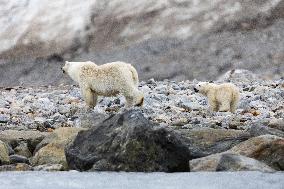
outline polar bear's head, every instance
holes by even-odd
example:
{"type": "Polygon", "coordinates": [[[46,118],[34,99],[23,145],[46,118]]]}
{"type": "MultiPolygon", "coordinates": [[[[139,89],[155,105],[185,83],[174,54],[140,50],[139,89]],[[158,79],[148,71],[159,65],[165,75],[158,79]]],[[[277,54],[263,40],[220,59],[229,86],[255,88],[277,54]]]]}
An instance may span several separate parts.
{"type": "Polygon", "coordinates": [[[66,61],[65,64],[61,69],[64,74],[67,73],[68,73],[68,69],[71,63],[71,62],[66,61]]]}
{"type": "Polygon", "coordinates": [[[195,85],[194,90],[196,92],[198,92],[205,95],[209,92],[208,91],[212,89],[215,85],[214,83],[208,82],[199,82],[199,83],[195,85]]]}
{"type": "Polygon", "coordinates": [[[72,74],[70,73],[77,70],[78,72],[78,68],[79,68],[85,65],[96,65],[95,63],[90,61],[82,62],[72,62],[66,61],[64,66],[60,69],[64,72],[62,73],[65,73],[69,75],[72,74]]]}
{"type": "Polygon", "coordinates": [[[64,66],[61,69],[64,74],[66,74],[71,77],[74,81],[78,82],[79,80],[80,71],[82,66],[91,64],[92,65],[97,65],[94,63],[89,61],[85,62],[72,62],[66,61],[64,66]]]}
{"type": "Polygon", "coordinates": [[[81,68],[84,66],[98,66],[93,62],[89,61],[83,62],[72,62],[66,61],[64,66],[60,69],[64,72],[62,73],[69,75],[73,80],[78,81],[78,76],[79,78],[81,68]]]}

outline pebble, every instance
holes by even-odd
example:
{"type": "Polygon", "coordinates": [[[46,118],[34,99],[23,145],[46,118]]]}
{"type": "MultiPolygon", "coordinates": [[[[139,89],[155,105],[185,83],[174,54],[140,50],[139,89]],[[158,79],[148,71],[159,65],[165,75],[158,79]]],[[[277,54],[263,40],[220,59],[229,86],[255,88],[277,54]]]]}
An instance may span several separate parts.
{"type": "Polygon", "coordinates": [[[59,164],[43,164],[45,165],[41,165],[33,167],[33,170],[36,171],[60,171],[64,170],[64,169],[63,165],[59,164]]]}
{"type": "Polygon", "coordinates": [[[8,102],[2,99],[1,98],[0,96],[0,108],[5,108],[10,104],[8,102]]]}
{"type": "Polygon", "coordinates": [[[10,116],[4,114],[0,114],[0,123],[6,123],[10,120],[10,116]]]}

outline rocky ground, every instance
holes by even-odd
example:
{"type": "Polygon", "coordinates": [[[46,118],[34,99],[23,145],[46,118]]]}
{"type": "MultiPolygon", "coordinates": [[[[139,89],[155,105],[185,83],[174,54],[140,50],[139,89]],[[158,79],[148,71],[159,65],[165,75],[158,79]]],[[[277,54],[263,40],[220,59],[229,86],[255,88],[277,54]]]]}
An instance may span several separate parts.
{"type": "Polygon", "coordinates": [[[178,82],[166,80],[162,81],[149,80],[140,82],[139,89],[145,93],[145,102],[143,108],[124,109],[124,98],[120,96],[116,97],[100,98],[97,107],[91,111],[86,109],[81,97],[78,86],[69,86],[26,88],[21,87],[1,88],[0,103],[0,164],[0,170],[67,170],[71,167],[80,170],[92,169],[97,170],[155,171],[167,171],[171,172],[188,170],[195,171],[223,171],[254,170],[267,171],[284,170],[284,79],[266,80],[245,70],[235,70],[227,73],[214,82],[218,83],[230,81],[240,87],[241,99],[236,114],[228,113],[214,112],[208,111],[208,104],[205,97],[193,91],[193,86],[199,81],[195,80],[178,82]],[[71,148],[78,149],[78,141],[88,141],[94,141],[93,144],[86,143],[89,154],[82,149],[74,154],[71,148]],[[154,158],[167,159],[170,163],[149,165],[144,162],[158,161],[154,158]],[[145,150],[148,146],[154,146],[161,156],[149,155],[154,152],[145,150]],[[103,150],[93,151],[89,149],[99,149],[112,149],[116,156],[111,156],[103,150]],[[97,139],[101,136],[115,136],[111,142],[106,138],[97,139]],[[138,143],[129,148],[129,142],[135,139],[138,143]],[[182,148],[184,152],[189,150],[190,155],[179,155],[182,148]],[[139,167],[134,164],[143,162],[145,166],[139,167]],[[96,156],[92,161],[83,157],[96,156]],[[72,142],[79,130],[81,134],[72,142]],[[141,131],[138,126],[149,128],[141,131]],[[190,162],[187,169],[184,162],[190,162]],[[139,143],[139,153],[135,151],[139,143]],[[141,150],[145,160],[141,159],[141,150]],[[113,146],[115,142],[122,145],[113,146]],[[165,133],[173,137],[169,139],[165,133]],[[133,159],[128,161],[130,154],[133,159]],[[108,121],[101,123],[108,117],[108,121]],[[143,132],[147,133],[143,138],[143,132]],[[73,158],[79,158],[76,162],[73,158]],[[167,147],[170,143],[172,148],[167,147]],[[77,163],[71,165],[72,161],[77,163]],[[163,154],[173,154],[168,156],[163,154]]]}

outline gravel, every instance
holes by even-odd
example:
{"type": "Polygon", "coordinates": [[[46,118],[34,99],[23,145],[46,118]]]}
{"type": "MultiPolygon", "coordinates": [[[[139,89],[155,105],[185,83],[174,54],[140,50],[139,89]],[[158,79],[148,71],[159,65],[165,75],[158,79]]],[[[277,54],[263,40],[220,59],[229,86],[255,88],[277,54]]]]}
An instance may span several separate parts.
{"type": "MultiPolygon", "coordinates": [[[[153,79],[140,83],[139,89],[143,91],[145,95],[145,99],[144,106],[141,108],[144,116],[159,124],[172,127],[176,129],[189,129],[193,127],[226,128],[230,128],[242,130],[248,129],[252,125],[259,122],[269,123],[273,120],[274,122],[284,117],[284,79],[272,80],[264,80],[259,78],[250,72],[239,70],[234,72],[228,72],[216,82],[221,83],[229,80],[240,88],[241,98],[237,112],[234,114],[227,112],[213,112],[209,111],[207,100],[203,95],[193,92],[193,86],[199,81],[195,80],[191,81],[188,80],[179,82],[166,80],[162,81],[156,81],[153,79]]],[[[84,102],[81,98],[80,91],[78,86],[70,85],[61,85],[56,87],[50,86],[45,87],[29,88],[17,87],[0,89],[1,98],[4,104],[10,104],[4,108],[0,108],[0,130],[10,129],[19,130],[34,130],[45,131],[60,127],[81,127],[81,122],[80,117],[86,114],[87,110],[84,102]]],[[[125,99],[121,96],[115,97],[100,97],[97,105],[93,111],[98,114],[110,115],[124,110],[125,99]]]]}

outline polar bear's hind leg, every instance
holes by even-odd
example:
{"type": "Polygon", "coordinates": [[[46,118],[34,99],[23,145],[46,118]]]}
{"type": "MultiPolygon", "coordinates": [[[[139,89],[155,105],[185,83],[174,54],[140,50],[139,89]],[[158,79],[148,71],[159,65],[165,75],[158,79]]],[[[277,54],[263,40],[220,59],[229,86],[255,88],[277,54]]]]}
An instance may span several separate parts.
{"type": "Polygon", "coordinates": [[[218,102],[217,104],[216,100],[208,99],[208,101],[210,108],[211,111],[216,111],[214,112],[218,111],[219,107],[218,102]]]}
{"type": "Polygon", "coordinates": [[[235,112],[238,106],[239,100],[239,94],[237,91],[235,95],[234,96],[234,97],[231,102],[230,110],[232,113],[236,113],[235,112]]]}

